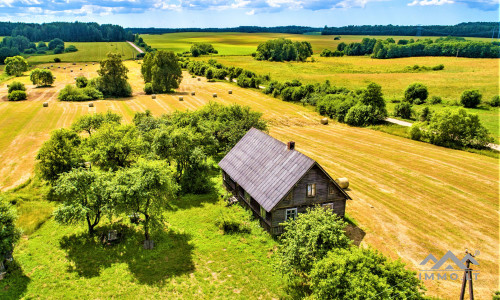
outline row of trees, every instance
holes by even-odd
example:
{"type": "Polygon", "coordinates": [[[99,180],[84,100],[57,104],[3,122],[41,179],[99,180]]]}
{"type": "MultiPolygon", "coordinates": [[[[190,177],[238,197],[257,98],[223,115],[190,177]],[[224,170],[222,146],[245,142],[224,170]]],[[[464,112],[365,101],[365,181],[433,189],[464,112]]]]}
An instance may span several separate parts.
{"type": "Polygon", "coordinates": [[[286,290],[292,298],[331,299],[424,299],[424,286],[413,271],[407,270],[401,261],[393,261],[377,251],[370,248],[366,249],[359,248],[353,245],[345,233],[346,223],[331,211],[318,207],[299,215],[295,220],[290,220],[284,223],[284,232],[280,237],[278,246],[274,254],[274,259],[276,268],[286,280],[286,290]]]}
{"type": "Polygon", "coordinates": [[[306,41],[298,42],[292,42],[291,40],[282,38],[277,38],[279,39],[269,40],[258,45],[255,55],[255,59],[260,60],[279,61],[277,62],[286,61],[304,61],[313,54],[312,47],[310,43],[306,41]]]}
{"type": "Polygon", "coordinates": [[[60,54],[66,52],[74,52],[78,50],[73,44],[66,48],[64,41],[58,38],[52,39],[48,44],[43,41],[36,43],[23,36],[17,36],[11,37],[7,36],[0,43],[0,62],[4,62],[7,57],[15,56],[21,54],[45,54],[49,51],[51,51],[55,54],[60,54]]]}
{"type": "Polygon", "coordinates": [[[5,200],[0,196],[0,263],[2,263],[5,256],[13,251],[15,245],[19,240],[23,231],[16,227],[17,214],[13,206],[5,200]]]}
{"type": "Polygon", "coordinates": [[[319,32],[322,28],[309,27],[305,26],[281,26],[271,27],[249,26],[238,26],[240,27],[224,28],[127,28],[127,30],[130,30],[135,33],[140,34],[160,34],[182,32],[233,32],[256,33],[261,32],[278,33],[301,34],[312,32],[319,32]]]}
{"type": "Polygon", "coordinates": [[[195,43],[191,46],[190,51],[190,52],[193,57],[197,57],[201,55],[216,54],[218,54],[218,51],[214,49],[213,45],[212,44],[204,43],[195,43]]]}
{"type": "Polygon", "coordinates": [[[423,26],[417,25],[397,26],[399,25],[369,25],[355,26],[353,25],[341,27],[329,27],[325,26],[321,33],[324,35],[382,35],[407,36],[445,36],[486,37],[490,38],[494,35],[498,34],[498,22],[466,22],[455,25],[427,25],[423,26]]]}
{"type": "Polygon", "coordinates": [[[13,36],[11,37],[21,36],[25,37],[31,41],[48,41],[57,38],[70,42],[86,42],[127,41],[125,40],[134,41],[132,31],[127,31],[122,27],[118,25],[105,24],[101,25],[97,23],[72,22],[57,22],[37,24],[38,23],[0,22],[0,36],[13,36]]]}
{"type": "Polygon", "coordinates": [[[146,241],[150,239],[150,229],[162,227],[162,212],[167,206],[167,202],[179,193],[204,193],[211,189],[210,174],[212,162],[223,156],[252,126],[266,131],[267,125],[261,118],[261,114],[252,111],[247,107],[210,104],[199,110],[192,112],[176,112],[156,118],[148,111],[134,115],[133,124],[127,125],[121,123],[121,117],[112,113],[88,115],[81,117],[68,129],[60,129],[53,132],[50,139],[42,145],[37,156],[37,166],[38,174],[52,185],[54,193],[64,202],[55,212],[56,220],[65,224],[79,222],[85,222],[91,235],[103,217],[113,215],[142,215],[146,241]]]}

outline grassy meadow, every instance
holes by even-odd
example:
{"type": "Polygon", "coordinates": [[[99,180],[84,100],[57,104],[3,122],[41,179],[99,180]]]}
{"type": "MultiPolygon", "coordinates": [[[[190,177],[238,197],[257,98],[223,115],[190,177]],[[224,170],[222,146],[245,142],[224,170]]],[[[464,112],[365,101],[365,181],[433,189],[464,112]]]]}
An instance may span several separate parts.
{"type": "MultiPolygon", "coordinates": [[[[78,298],[95,299],[123,298],[130,299],[172,299],[176,298],[193,299],[233,299],[278,298],[283,295],[281,278],[273,273],[270,254],[276,242],[260,228],[257,221],[250,221],[246,224],[250,229],[249,233],[225,234],[216,226],[215,221],[221,213],[233,213],[237,211],[245,215],[250,214],[237,205],[230,210],[220,203],[221,183],[220,178],[214,178],[214,192],[199,196],[187,195],[173,201],[165,216],[166,223],[164,231],[152,235],[157,244],[153,250],[143,250],[141,242],[144,238],[141,229],[122,219],[104,220],[97,230],[101,233],[113,228],[125,234],[123,240],[115,246],[104,246],[97,237],[89,238],[84,226],[60,226],[48,215],[44,214],[44,221],[35,232],[28,232],[16,248],[15,255],[16,268],[6,280],[0,281],[0,299],[74,299],[78,298]]],[[[31,227],[29,217],[34,215],[22,207],[18,208],[20,213],[19,226],[25,230],[31,227]]],[[[50,211],[54,208],[51,202],[41,199],[30,201],[35,205],[50,211]]],[[[35,185],[30,185],[25,188],[32,189],[35,185]]],[[[24,193],[24,188],[18,191],[24,193]]]]}
{"type": "MultiPolygon", "coordinates": [[[[5,101],[7,80],[0,87],[0,172],[0,189],[4,190],[20,184],[33,176],[36,152],[54,129],[69,126],[80,115],[111,110],[122,115],[125,122],[130,122],[135,112],[150,109],[155,116],[176,110],[192,110],[213,101],[225,104],[237,103],[261,112],[270,125],[270,134],[282,141],[294,140],[298,150],[318,161],[334,178],[347,177],[351,184],[349,193],[353,200],[348,202],[347,211],[367,234],[362,243],[376,248],[392,258],[401,258],[411,269],[418,270],[420,262],[431,252],[437,257],[450,250],[459,255],[466,248],[480,250],[480,280],[474,281],[477,298],[488,298],[499,286],[499,222],[498,218],[499,168],[498,159],[472,153],[444,148],[365,128],[357,128],[333,122],[326,126],[320,125],[320,116],[310,108],[281,101],[254,90],[241,88],[226,82],[208,82],[203,77],[200,82],[186,73],[177,93],[160,95],[153,99],[142,91],[144,83],[140,76],[140,64],[127,60],[130,82],[134,91],[132,98],[93,101],[95,107],[88,107],[88,102],[70,103],[57,101],[57,92],[79,75],[95,77],[97,65],[54,64],[53,72],[57,79],[53,87],[37,88],[29,84],[27,76],[16,79],[27,83],[28,100],[16,103],[5,101]],[[49,108],[42,108],[42,102],[49,102],[49,108]],[[185,101],[177,100],[181,94],[185,101]],[[480,224],[475,216],[481,216],[480,224]]],[[[257,231],[248,236],[224,236],[212,225],[216,202],[214,195],[180,199],[167,215],[168,229],[160,238],[162,246],[152,252],[142,252],[138,243],[141,238],[131,231],[130,238],[123,245],[107,250],[97,247],[95,241],[84,239],[82,226],[62,227],[49,218],[52,207],[44,199],[29,203],[29,196],[21,196],[18,207],[27,232],[14,254],[20,268],[13,282],[0,284],[0,297],[53,298],[63,297],[63,291],[77,297],[108,298],[112,295],[165,298],[190,297],[210,298],[248,297],[279,298],[282,291],[268,264],[268,254],[274,243],[257,231]],[[37,210],[42,212],[35,218],[26,216],[37,210]],[[178,247],[185,255],[179,258],[178,247]],[[172,264],[178,258],[182,262],[172,264]]],[[[445,298],[457,298],[460,281],[435,282],[426,280],[429,295],[445,298]]],[[[29,185],[14,192],[28,195],[44,191],[26,191],[29,185]]]]}
{"type": "Polygon", "coordinates": [[[79,51],[61,54],[33,55],[29,56],[27,60],[31,64],[48,63],[52,63],[56,57],[60,58],[62,62],[86,62],[99,61],[106,57],[107,53],[111,52],[123,54],[122,55],[124,59],[133,59],[138,52],[126,42],[66,42],[64,46],[74,45],[79,51]]]}

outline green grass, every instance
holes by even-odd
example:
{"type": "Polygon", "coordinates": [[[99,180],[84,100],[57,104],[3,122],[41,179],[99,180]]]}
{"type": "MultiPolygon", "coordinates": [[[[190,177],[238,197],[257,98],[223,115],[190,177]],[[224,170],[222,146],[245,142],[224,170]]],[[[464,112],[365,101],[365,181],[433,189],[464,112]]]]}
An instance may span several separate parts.
{"type": "MultiPolygon", "coordinates": [[[[88,238],[85,226],[61,226],[52,219],[47,220],[40,228],[19,243],[14,253],[15,263],[13,273],[0,283],[0,299],[32,298],[57,299],[88,298],[93,299],[126,298],[157,298],[168,299],[179,298],[222,299],[277,298],[283,295],[281,278],[273,274],[270,253],[276,243],[254,220],[249,225],[250,233],[234,234],[224,234],[214,223],[222,210],[229,210],[219,202],[219,191],[206,195],[188,195],[174,201],[166,214],[167,225],[164,230],[153,235],[157,246],[152,250],[143,250],[141,243],[144,237],[141,230],[120,219],[104,223],[98,228],[102,233],[114,227],[124,233],[125,239],[116,246],[103,246],[96,238],[88,238]]],[[[33,213],[23,210],[21,216],[33,213]]],[[[233,209],[244,210],[240,206],[233,209]]]]}
{"type": "Polygon", "coordinates": [[[131,59],[138,53],[128,43],[124,42],[67,42],[65,46],[73,45],[79,50],[75,52],[59,54],[41,55],[35,55],[31,56],[27,59],[29,63],[37,64],[40,63],[49,63],[54,62],[54,58],[58,57],[64,62],[78,62],[99,61],[106,57],[107,53],[113,52],[122,54],[124,59],[131,59]]]}

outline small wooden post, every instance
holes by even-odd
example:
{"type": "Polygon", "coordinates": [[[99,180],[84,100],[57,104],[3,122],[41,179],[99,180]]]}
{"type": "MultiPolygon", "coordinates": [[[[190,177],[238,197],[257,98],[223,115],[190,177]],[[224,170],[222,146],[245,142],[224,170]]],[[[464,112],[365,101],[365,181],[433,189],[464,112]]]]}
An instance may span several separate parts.
{"type": "MultiPolygon", "coordinates": [[[[470,261],[468,258],[466,262],[466,267],[464,271],[464,274],[461,289],[460,300],[464,300],[465,293],[467,282],[468,280],[469,282],[469,299],[472,300],[474,299],[473,291],[472,274],[472,270],[470,267],[470,261]]],[[[470,255],[473,257],[475,256],[471,253],[469,253],[467,249],[466,249],[465,253],[470,255]]]]}

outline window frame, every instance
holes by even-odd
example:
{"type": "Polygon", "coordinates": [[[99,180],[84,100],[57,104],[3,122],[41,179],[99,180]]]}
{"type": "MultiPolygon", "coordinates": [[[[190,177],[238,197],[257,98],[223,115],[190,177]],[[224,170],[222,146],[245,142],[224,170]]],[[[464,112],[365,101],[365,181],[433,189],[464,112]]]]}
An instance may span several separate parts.
{"type": "MultiPolygon", "coordinates": [[[[293,219],[296,219],[298,215],[297,208],[287,208],[285,211],[285,220],[286,222],[289,218],[289,212],[293,212],[293,219]]],[[[290,215],[292,215],[291,213],[290,215]]]]}
{"type": "Polygon", "coordinates": [[[316,197],[316,183],[309,183],[311,184],[307,184],[306,189],[306,195],[308,198],[312,198],[316,197]],[[309,193],[310,188],[311,186],[311,193],[309,193]]]}
{"type": "Polygon", "coordinates": [[[330,182],[329,185],[328,190],[328,194],[330,195],[334,195],[335,193],[334,184],[330,182]]]}

